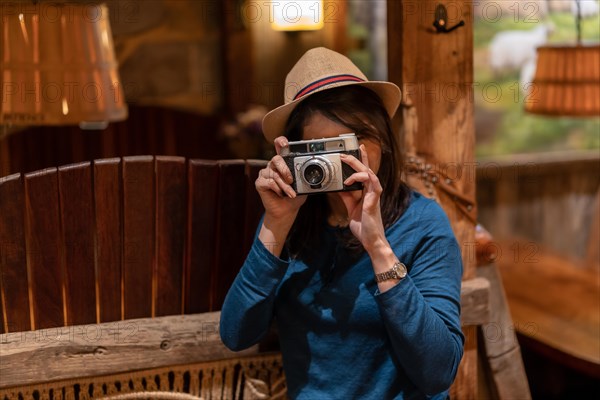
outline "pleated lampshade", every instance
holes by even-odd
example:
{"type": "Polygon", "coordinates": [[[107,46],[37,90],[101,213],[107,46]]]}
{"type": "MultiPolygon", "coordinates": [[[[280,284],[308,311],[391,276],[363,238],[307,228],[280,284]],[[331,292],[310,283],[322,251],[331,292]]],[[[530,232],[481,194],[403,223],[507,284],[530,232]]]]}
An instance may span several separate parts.
{"type": "Polygon", "coordinates": [[[2,95],[0,125],[64,125],[92,123],[104,123],[122,120],[127,117],[127,108],[122,87],[119,78],[107,8],[104,4],[84,3],[55,3],[45,8],[43,1],[35,6],[29,5],[21,10],[17,7],[7,9],[2,15],[0,51],[2,95]]]}
{"type": "Polygon", "coordinates": [[[600,45],[591,46],[577,45],[575,46],[546,46],[537,48],[537,67],[534,80],[528,95],[525,100],[525,110],[531,113],[552,116],[600,116],[600,45]]]}

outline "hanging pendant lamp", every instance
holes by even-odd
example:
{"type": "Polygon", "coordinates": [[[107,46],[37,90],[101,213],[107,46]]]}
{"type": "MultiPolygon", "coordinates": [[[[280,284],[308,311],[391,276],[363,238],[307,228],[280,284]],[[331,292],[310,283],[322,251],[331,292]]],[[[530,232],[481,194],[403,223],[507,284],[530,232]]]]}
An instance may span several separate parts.
{"type": "Polygon", "coordinates": [[[581,41],[581,17],[579,1],[577,1],[578,13],[576,20],[577,28],[577,44],[573,46],[545,46],[537,48],[537,66],[534,80],[524,104],[526,112],[550,116],[575,116],[579,117],[592,116],[600,116],[600,45],[583,45],[581,41]]]}
{"type": "Polygon", "coordinates": [[[105,4],[85,3],[36,2],[30,4],[16,2],[2,13],[0,51],[2,99],[0,114],[0,124],[5,126],[40,125],[56,125],[105,126],[108,122],[124,120],[128,114],[115,56],[107,8],[105,4]]]}

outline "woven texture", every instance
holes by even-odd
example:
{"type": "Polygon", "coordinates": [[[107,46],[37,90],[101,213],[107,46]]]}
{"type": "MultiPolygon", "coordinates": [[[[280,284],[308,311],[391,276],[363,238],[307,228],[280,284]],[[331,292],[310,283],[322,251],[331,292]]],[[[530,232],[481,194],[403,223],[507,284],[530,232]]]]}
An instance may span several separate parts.
{"type": "Polygon", "coordinates": [[[280,354],[267,354],[256,356],[186,365],[115,374],[98,377],[46,383],[0,390],[0,400],[68,400],[99,399],[114,400],[137,399],[196,399],[211,400],[222,399],[239,400],[286,399],[286,387],[280,354]]]}

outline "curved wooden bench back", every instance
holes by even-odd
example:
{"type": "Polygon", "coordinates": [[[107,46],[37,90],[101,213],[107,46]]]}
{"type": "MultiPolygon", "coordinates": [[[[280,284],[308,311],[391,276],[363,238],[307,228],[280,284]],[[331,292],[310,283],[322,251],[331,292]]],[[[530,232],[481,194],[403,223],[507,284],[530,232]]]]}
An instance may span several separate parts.
{"type": "Polygon", "coordinates": [[[1,333],[167,315],[195,313],[219,310],[227,290],[241,265],[250,245],[263,208],[253,185],[258,171],[266,162],[255,160],[234,160],[222,161],[188,160],[179,157],[137,156],[99,160],[0,178],[0,253],[1,333]]]}

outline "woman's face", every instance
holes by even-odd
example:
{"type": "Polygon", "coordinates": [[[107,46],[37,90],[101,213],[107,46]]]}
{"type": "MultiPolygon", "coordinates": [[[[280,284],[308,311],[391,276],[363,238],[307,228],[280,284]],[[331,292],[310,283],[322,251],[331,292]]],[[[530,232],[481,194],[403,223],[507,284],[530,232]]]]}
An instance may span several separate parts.
{"type": "MultiPolygon", "coordinates": [[[[352,133],[352,131],[347,127],[329,119],[317,112],[310,117],[304,127],[303,132],[303,140],[318,139],[335,137],[345,133],[352,133]]],[[[369,166],[376,174],[379,169],[381,158],[381,147],[378,142],[370,139],[359,139],[359,144],[363,144],[365,146],[368,158],[369,166]]]]}

